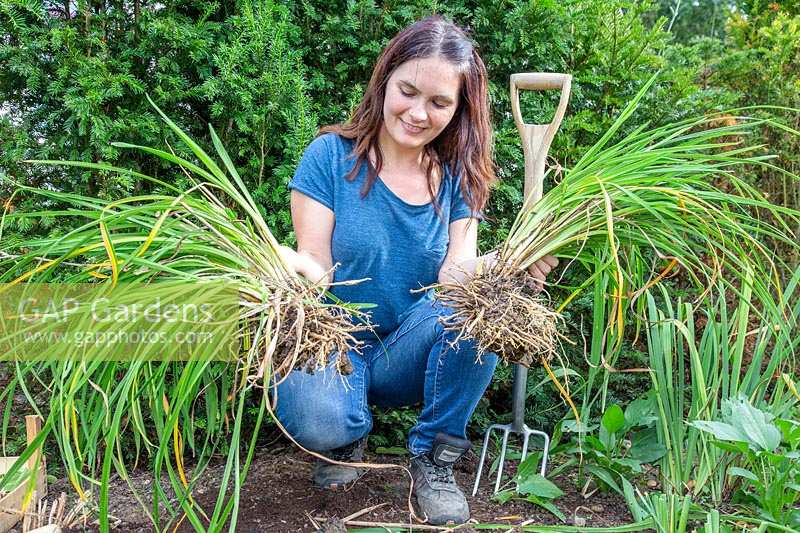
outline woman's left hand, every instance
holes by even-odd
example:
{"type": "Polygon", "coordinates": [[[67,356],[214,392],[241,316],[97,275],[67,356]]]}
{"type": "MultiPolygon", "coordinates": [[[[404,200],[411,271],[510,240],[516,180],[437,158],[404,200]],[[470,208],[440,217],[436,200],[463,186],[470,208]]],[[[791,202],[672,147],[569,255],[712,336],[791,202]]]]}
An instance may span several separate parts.
{"type": "Polygon", "coordinates": [[[559,262],[557,258],[551,255],[547,255],[538,260],[528,269],[528,273],[536,280],[536,284],[539,290],[543,289],[544,281],[551,270],[557,266],[559,262]]]}

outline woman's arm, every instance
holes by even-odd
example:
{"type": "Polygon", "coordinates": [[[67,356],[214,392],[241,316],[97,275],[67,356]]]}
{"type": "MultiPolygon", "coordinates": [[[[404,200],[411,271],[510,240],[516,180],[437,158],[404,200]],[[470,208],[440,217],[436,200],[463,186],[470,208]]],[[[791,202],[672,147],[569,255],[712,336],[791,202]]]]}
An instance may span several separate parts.
{"type": "MultiPolygon", "coordinates": [[[[477,232],[478,220],[473,218],[464,218],[451,223],[449,227],[449,236],[450,240],[446,257],[439,272],[439,282],[463,282],[475,273],[479,264],[484,271],[494,265],[497,260],[497,252],[493,251],[477,257],[477,232]]],[[[540,259],[529,268],[528,272],[542,285],[546,277],[553,268],[558,265],[558,259],[549,255],[540,259]]]]}
{"type": "Polygon", "coordinates": [[[449,242],[447,254],[440,269],[438,279],[439,283],[450,282],[463,282],[474,273],[479,259],[477,255],[477,236],[478,220],[474,218],[462,218],[449,224],[449,242]]]}
{"type": "Polygon", "coordinates": [[[285,246],[281,248],[281,254],[284,259],[291,269],[313,282],[322,284],[327,287],[332,282],[330,273],[332,266],[331,239],[335,221],[334,213],[328,208],[319,202],[296,190],[291,190],[291,213],[293,226],[297,242],[297,252],[285,246]]]}

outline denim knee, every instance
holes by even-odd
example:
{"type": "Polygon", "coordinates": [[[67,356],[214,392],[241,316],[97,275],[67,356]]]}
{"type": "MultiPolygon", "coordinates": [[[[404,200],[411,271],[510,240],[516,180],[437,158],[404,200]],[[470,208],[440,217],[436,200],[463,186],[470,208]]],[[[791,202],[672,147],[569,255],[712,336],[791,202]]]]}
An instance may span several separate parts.
{"type": "Polygon", "coordinates": [[[442,304],[438,299],[434,298],[428,304],[421,312],[417,319],[416,324],[436,337],[440,337],[447,333],[443,322],[455,312],[455,310],[442,304]]]}
{"type": "Polygon", "coordinates": [[[433,327],[438,338],[447,338],[448,341],[453,341],[458,335],[457,329],[447,329],[444,324],[448,322],[448,318],[455,313],[455,309],[442,304],[439,300],[435,300],[432,304],[432,308],[435,318],[435,325],[431,326],[433,327]]]}
{"type": "Polygon", "coordinates": [[[278,397],[276,414],[281,423],[293,438],[302,446],[312,451],[327,451],[344,446],[366,435],[371,428],[371,419],[365,402],[357,396],[363,393],[363,388],[346,386],[338,379],[330,379],[331,368],[326,371],[310,375],[302,371],[294,371],[278,387],[278,397]]]}
{"type": "Polygon", "coordinates": [[[287,420],[284,425],[291,435],[302,446],[313,451],[327,451],[344,446],[355,440],[352,436],[354,428],[348,426],[344,410],[338,405],[330,403],[319,403],[308,401],[306,409],[295,409],[291,420],[287,420]]]}
{"type": "Polygon", "coordinates": [[[450,317],[456,312],[453,308],[443,305],[438,299],[434,298],[430,300],[423,300],[416,305],[412,313],[408,316],[397,330],[388,337],[384,347],[389,348],[406,337],[413,334],[415,345],[424,346],[432,346],[438,341],[444,341],[448,347],[452,346],[457,351],[461,351],[464,347],[468,351],[476,349],[475,342],[471,339],[461,339],[458,343],[454,343],[459,334],[457,323],[451,327],[445,325],[450,317]]]}

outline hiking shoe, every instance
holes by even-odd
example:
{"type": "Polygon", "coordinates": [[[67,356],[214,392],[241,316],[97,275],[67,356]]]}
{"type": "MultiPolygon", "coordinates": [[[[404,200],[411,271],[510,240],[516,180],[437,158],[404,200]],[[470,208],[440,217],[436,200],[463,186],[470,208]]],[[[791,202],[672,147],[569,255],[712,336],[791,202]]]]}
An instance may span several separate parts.
{"type": "MultiPolygon", "coordinates": [[[[332,464],[319,459],[315,464],[313,472],[313,482],[318,487],[334,490],[342,489],[358,480],[363,473],[363,469],[347,466],[332,464]]],[[[345,462],[362,462],[367,440],[367,436],[346,446],[322,453],[333,460],[345,462]]]]}
{"type": "Polygon", "coordinates": [[[410,468],[414,481],[414,490],[420,509],[431,525],[460,524],[466,522],[470,517],[469,506],[463,493],[456,483],[453,473],[453,466],[471,447],[471,443],[467,440],[439,433],[435,437],[431,451],[412,457],[410,468]]]}

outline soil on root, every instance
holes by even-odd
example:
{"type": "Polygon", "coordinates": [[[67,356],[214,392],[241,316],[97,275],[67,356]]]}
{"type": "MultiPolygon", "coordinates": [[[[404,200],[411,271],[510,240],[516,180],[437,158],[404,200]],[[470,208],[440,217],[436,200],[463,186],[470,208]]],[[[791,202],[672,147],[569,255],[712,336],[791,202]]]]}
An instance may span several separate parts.
{"type": "MultiPolygon", "coordinates": [[[[310,483],[314,458],[289,446],[256,453],[241,494],[237,532],[280,532],[343,531],[341,519],[375,505],[382,504],[379,508],[359,516],[357,520],[367,522],[409,523],[408,498],[409,476],[401,469],[369,470],[354,486],[342,491],[319,490],[310,483]]],[[[589,526],[610,526],[628,523],[632,520],[622,499],[613,494],[595,494],[587,500],[577,491],[573,480],[561,476],[554,481],[566,493],[555,502],[566,516],[570,526],[578,516],[589,526]]],[[[532,524],[560,524],[555,516],[527,502],[517,501],[499,504],[491,500],[493,485],[485,473],[477,497],[468,496],[472,517],[476,522],[509,524],[509,528],[527,521],[532,524]]],[[[125,484],[117,479],[110,492],[110,515],[120,520],[115,530],[133,533],[151,532],[153,528],[125,484]]],[[[208,467],[194,494],[195,501],[209,513],[213,508],[225,464],[208,467]]],[[[470,494],[477,466],[477,455],[472,453],[456,466],[456,477],[465,492],[470,494]]],[[[407,458],[367,453],[366,461],[407,465],[407,458]]],[[[145,473],[134,477],[134,483],[146,498],[150,496],[152,481],[145,473]]],[[[193,532],[192,525],[185,520],[176,531],[185,533],[193,532]]],[[[90,527],[72,531],[92,531],[96,529],[90,527]]],[[[515,467],[509,463],[507,473],[515,467]]]]}
{"type": "MultiPolygon", "coordinates": [[[[270,302],[277,315],[278,342],[274,347],[274,352],[270,352],[269,337],[263,337],[264,346],[262,351],[271,355],[274,373],[281,374],[296,368],[312,373],[318,368],[326,368],[335,358],[337,371],[344,375],[350,374],[354,369],[347,353],[350,348],[357,348],[363,343],[355,339],[353,334],[370,329],[367,325],[358,323],[350,318],[351,312],[337,305],[321,305],[317,291],[291,280],[286,286],[279,283],[273,287],[270,302]]],[[[252,319],[253,335],[261,326],[258,319],[252,319]]],[[[267,361],[262,361],[259,377],[263,374],[267,361]]],[[[353,311],[358,318],[364,318],[363,314],[353,311]]]]}
{"type": "Polygon", "coordinates": [[[445,327],[457,334],[457,338],[475,338],[480,355],[486,352],[493,352],[504,362],[519,364],[529,367],[542,361],[549,361],[555,353],[560,335],[557,328],[558,313],[548,308],[546,300],[542,296],[534,278],[525,272],[515,271],[510,267],[498,266],[479,275],[473,276],[465,283],[443,283],[437,297],[444,306],[452,309],[454,313],[443,320],[445,327]]]}

